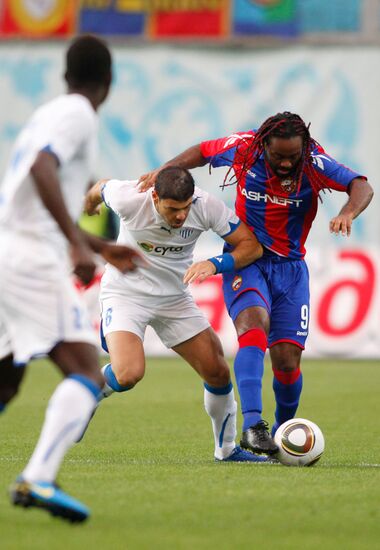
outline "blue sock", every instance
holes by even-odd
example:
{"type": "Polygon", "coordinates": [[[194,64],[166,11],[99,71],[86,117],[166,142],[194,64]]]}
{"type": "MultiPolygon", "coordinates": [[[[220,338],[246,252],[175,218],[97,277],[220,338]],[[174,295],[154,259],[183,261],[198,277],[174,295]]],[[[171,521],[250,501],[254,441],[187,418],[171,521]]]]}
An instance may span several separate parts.
{"type": "Polygon", "coordinates": [[[0,402],[0,413],[1,413],[5,410],[6,406],[5,404],[0,402]]]}
{"type": "Polygon", "coordinates": [[[234,368],[240,399],[243,418],[243,432],[261,420],[262,406],[262,380],[264,369],[264,351],[255,346],[246,346],[240,348],[236,356],[234,364],[234,368]]]}
{"type": "Polygon", "coordinates": [[[131,385],[123,386],[119,384],[112,369],[112,365],[108,364],[104,370],[103,372],[106,382],[110,388],[111,388],[116,392],[124,392],[129,390],[133,388],[133,386],[131,385]]]}
{"type": "Polygon", "coordinates": [[[276,400],[275,423],[272,429],[272,435],[280,425],[295,416],[299,403],[300,397],[302,390],[303,380],[302,373],[297,369],[292,376],[291,376],[289,383],[285,383],[277,378],[281,377],[284,381],[284,376],[275,376],[280,371],[274,371],[275,375],[273,380],[273,388],[276,400]],[[293,383],[291,379],[297,377],[293,383]]]}

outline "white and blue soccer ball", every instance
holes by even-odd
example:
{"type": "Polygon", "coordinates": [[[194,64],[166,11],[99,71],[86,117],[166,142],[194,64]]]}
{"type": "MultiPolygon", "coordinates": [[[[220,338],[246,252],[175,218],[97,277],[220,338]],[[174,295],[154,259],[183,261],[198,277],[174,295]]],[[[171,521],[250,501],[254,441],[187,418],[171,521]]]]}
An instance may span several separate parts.
{"type": "Polygon", "coordinates": [[[277,430],[274,436],[274,440],[279,449],[278,453],[274,456],[283,464],[289,466],[312,466],[319,460],[324,451],[325,445],[324,437],[320,428],[313,422],[309,420],[301,418],[294,418],[283,423],[277,430]]]}

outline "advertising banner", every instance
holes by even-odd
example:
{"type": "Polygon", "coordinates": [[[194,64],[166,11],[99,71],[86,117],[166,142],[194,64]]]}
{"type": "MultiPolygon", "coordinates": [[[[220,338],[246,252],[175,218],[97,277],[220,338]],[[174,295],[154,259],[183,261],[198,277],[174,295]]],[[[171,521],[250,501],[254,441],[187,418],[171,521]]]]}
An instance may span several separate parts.
{"type": "Polygon", "coordinates": [[[87,32],[108,35],[118,35],[141,36],[145,31],[145,26],[147,15],[145,0],[121,0],[117,1],[101,0],[82,0],[78,18],[78,28],[80,32],[87,32]]]}
{"type": "Polygon", "coordinates": [[[234,0],[233,5],[233,13],[232,32],[237,35],[262,35],[285,36],[294,36],[298,33],[297,0],[234,0]]]}
{"type": "MultiPolygon", "coordinates": [[[[301,319],[300,330],[309,329],[309,334],[305,349],[305,356],[312,357],[380,358],[380,250],[368,248],[337,250],[332,248],[322,251],[317,249],[311,250],[308,259],[311,295],[310,318],[301,319]]],[[[224,305],[221,276],[214,276],[202,283],[192,285],[192,293],[197,303],[207,316],[211,324],[221,339],[225,353],[231,357],[237,350],[237,341],[234,328],[224,305]]],[[[99,331],[99,311],[98,294],[101,275],[99,274],[90,287],[83,292],[91,312],[95,331],[99,331]]],[[[144,344],[148,354],[157,355],[169,353],[149,326],[144,344]]],[[[210,254],[210,250],[197,248],[197,260],[206,259],[210,254]]]]}
{"type": "Polygon", "coordinates": [[[309,0],[305,2],[299,0],[297,10],[299,22],[300,32],[305,34],[319,32],[359,32],[362,22],[361,14],[364,3],[360,0],[330,1],[332,0],[309,0]]]}
{"type": "Polygon", "coordinates": [[[207,2],[203,0],[177,0],[174,2],[168,2],[156,0],[150,3],[154,9],[150,10],[151,14],[150,25],[150,34],[153,38],[174,37],[219,37],[226,34],[227,26],[227,18],[229,17],[228,0],[208,0],[207,2]]]}
{"type": "Polygon", "coordinates": [[[5,37],[42,37],[55,36],[60,37],[69,36],[73,33],[76,15],[77,4],[76,0],[46,0],[42,2],[39,0],[3,0],[2,5],[1,34],[5,37]]]}
{"type": "MultiPolygon", "coordinates": [[[[380,50],[373,48],[290,48],[272,51],[191,50],[177,47],[129,47],[115,47],[115,83],[108,102],[100,110],[100,151],[97,168],[98,176],[133,180],[190,146],[203,140],[255,128],[270,115],[286,110],[300,114],[307,123],[311,122],[311,134],[338,161],[366,175],[375,189],[375,197],[369,208],[355,220],[350,238],[334,237],[329,233],[329,222],[347,200],[346,193],[325,193],[306,245],[312,292],[310,330],[306,351],[310,356],[331,355],[350,357],[380,357],[380,305],[379,301],[380,259],[380,199],[376,189],[378,174],[378,130],[380,123],[378,104],[380,50]]],[[[65,89],[61,79],[64,48],[62,44],[9,44],[0,46],[0,84],[3,102],[0,111],[0,170],[3,171],[14,139],[22,125],[36,107],[65,89]]],[[[231,352],[236,344],[235,334],[223,305],[218,278],[194,287],[195,296],[208,313],[227,350],[231,352]]],[[[220,190],[226,170],[204,168],[193,171],[197,184],[219,197],[233,208],[236,190],[233,186],[220,190]]],[[[204,259],[221,252],[222,240],[208,232],[200,240],[197,254],[204,259]]],[[[151,335],[147,342],[151,354],[163,349],[151,335]]]]}

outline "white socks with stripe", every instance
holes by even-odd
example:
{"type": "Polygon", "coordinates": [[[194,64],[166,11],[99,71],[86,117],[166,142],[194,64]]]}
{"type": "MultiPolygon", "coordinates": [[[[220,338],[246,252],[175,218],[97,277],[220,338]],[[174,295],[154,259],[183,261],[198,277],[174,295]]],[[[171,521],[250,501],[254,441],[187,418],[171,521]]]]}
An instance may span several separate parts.
{"type": "Polygon", "coordinates": [[[222,388],[212,387],[205,383],[204,386],[204,405],[207,413],[211,418],[215,444],[215,450],[214,457],[220,460],[228,457],[236,447],[235,439],[237,434],[236,427],[236,420],[237,404],[235,400],[233,387],[231,383],[222,388]]]}
{"type": "Polygon", "coordinates": [[[66,453],[81,435],[97,403],[97,399],[100,389],[93,381],[84,376],[75,375],[62,381],[58,386],[50,399],[46,413],[45,420],[39,440],[32,456],[28,464],[22,474],[22,478],[31,482],[43,481],[48,482],[54,482],[59,468],[66,453]]]}

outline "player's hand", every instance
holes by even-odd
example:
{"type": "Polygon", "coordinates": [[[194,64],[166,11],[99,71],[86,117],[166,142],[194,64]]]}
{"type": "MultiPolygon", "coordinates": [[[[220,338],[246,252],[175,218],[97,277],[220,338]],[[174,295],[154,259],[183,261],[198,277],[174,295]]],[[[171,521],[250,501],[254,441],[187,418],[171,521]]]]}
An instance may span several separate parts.
{"type": "Polygon", "coordinates": [[[157,169],[140,176],[138,183],[138,188],[139,192],[144,192],[148,190],[150,188],[154,186],[157,176],[161,169],[162,168],[157,169]]]}
{"type": "Polygon", "coordinates": [[[330,233],[333,233],[338,236],[340,232],[342,236],[350,237],[352,225],[353,216],[349,214],[340,214],[331,220],[329,225],[330,229],[330,233]]]}
{"type": "Polygon", "coordinates": [[[109,263],[111,264],[123,273],[135,270],[138,266],[144,266],[148,265],[142,254],[134,249],[127,246],[110,243],[106,243],[101,252],[102,257],[109,263]]]}
{"type": "Polygon", "coordinates": [[[71,245],[70,251],[75,275],[79,278],[84,285],[86,285],[90,283],[94,276],[96,268],[96,264],[94,254],[88,245],[84,243],[77,243],[79,244],[71,245]]]}
{"type": "Polygon", "coordinates": [[[207,260],[203,261],[197,262],[190,266],[187,270],[184,276],[183,280],[185,284],[189,284],[196,281],[201,282],[205,280],[216,273],[216,269],[215,265],[211,262],[207,260]]]}
{"type": "Polygon", "coordinates": [[[90,205],[90,203],[85,202],[84,209],[84,213],[90,216],[99,215],[100,215],[102,206],[102,204],[99,204],[95,206],[94,205],[90,205]]]}

